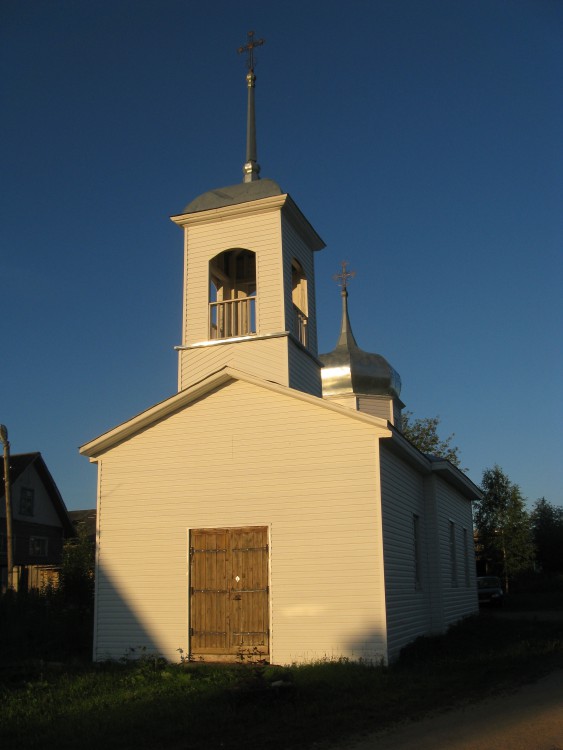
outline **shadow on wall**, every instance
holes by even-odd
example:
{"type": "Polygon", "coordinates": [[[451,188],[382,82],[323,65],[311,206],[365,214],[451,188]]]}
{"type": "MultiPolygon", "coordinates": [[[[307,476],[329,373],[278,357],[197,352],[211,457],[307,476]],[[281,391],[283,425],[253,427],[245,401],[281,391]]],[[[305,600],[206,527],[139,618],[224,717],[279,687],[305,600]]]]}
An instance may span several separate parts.
{"type": "MultiPolygon", "coordinates": [[[[158,635],[158,628],[166,625],[166,618],[160,616],[165,607],[149,610],[147,601],[139,590],[132,590],[131,594],[126,593],[124,586],[120,585],[110,573],[100,564],[97,571],[96,596],[94,611],[94,633],[93,656],[94,661],[117,660],[125,658],[139,658],[145,655],[152,654],[163,656],[170,661],[179,661],[180,653],[169,652],[163,637],[158,635]]],[[[175,649],[186,649],[187,639],[187,624],[184,620],[184,627],[175,649]]],[[[170,595],[168,588],[164,585],[163,594],[170,595]]],[[[178,628],[175,623],[169,626],[178,628]]]]}
{"type": "Polygon", "coordinates": [[[347,659],[351,661],[360,662],[369,666],[374,666],[385,665],[388,663],[386,646],[385,645],[385,633],[383,628],[379,629],[372,629],[347,640],[346,645],[346,651],[349,655],[347,659]]]}
{"type": "MultiPolygon", "coordinates": [[[[138,590],[126,591],[109,571],[99,566],[95,614],[94,661],[133,659],[153,654],[161,656],[171,662],[178,662],[182,656],[187,657],[189,653],[188,592],[188,581],[182,591],[166,580],[159,590],[159,599],[155,598],[154,587],[151,593],[150,605],[138,590]],[[179,597],[183,600],[179,606],[170,609],[169,601],[178,601],[179,597]]],[[[385,627],[377,628],[373,622],[370,628],[355,628],[356,634],[342,635],[336,640],[334,649],[323,648],[319,637],[319,651],[315,654],[303,644],[303,662],[351,660],[376,665],[386,661],[385,627]]],[[[303,625],[302,618],[296,619],[295,629],[296,637],[290,648],[294,660],[300,662],[299,629],[303,625]]],[[[274,660],[278,663],[289,663],[293,659],[283,657],[279,651],[277,660],[274,650],[274,660]]],[[[349,613],[345,600],[342,604],[342,619],[346,620],[349,613]]]]}

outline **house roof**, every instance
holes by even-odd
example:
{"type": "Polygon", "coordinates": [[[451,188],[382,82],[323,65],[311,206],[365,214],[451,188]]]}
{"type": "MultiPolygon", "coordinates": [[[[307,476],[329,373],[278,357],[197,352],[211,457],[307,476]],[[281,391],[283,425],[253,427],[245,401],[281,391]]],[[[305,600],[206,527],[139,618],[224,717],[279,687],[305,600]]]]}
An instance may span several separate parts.
{"type": "MultiPolygon", "coordinates": [[[[12,486],[16,482],[21,475],[29,466],[33,465],[47,492],[63,528],[66,536],[75,536],[75,530],[60,492],[40,452],[32,452],[34,453],[16,454],[10,454],[10,479],[12,486]]],[[[4,497],[5,492],[4,487],[4,462],[0,462],[1,467],[0,471],[1,477],[1,493],[0,497],[4,497]]]]}

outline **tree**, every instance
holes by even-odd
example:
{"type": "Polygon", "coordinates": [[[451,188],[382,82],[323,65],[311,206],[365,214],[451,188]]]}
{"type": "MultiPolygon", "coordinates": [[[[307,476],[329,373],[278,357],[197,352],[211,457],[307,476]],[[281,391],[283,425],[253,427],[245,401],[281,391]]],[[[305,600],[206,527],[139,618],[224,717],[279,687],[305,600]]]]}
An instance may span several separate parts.
{"type": "Polygon", "coordinates": [[[535,502],[531,515],[531,524],[533,537],[536,550],[536,559],[545,573],[563,573],[563,508],[555,506],[542,497],[535,502]]]}
{"type": "Polygon", "coordinates": [[[519,486],[513,483],[497,464],[491,469],[486,469],[483,473],[481,487],[484,499],[476,501],[474,519],[480,547],[490,569],[504,579],[506,592],[508,591],[509,581],[517,574],[531,568],[533,564],[534,554],[530,520],[519,486]]]}
{"type": "Polygon", "coordinates": [[[88,535],[88,532],[84,523],[79,523],[77,527],[77,536],[66,541],[63,548],[61,576],[61,590],[66,600],[75,604],[89,607],[93,604],[94,589],[95,545],[88,535]]]}
{"type": "Polygon", "coordinates": [[[405,411],[402,416],[402,432],[421,452],[437,456],[446,459],[456,466],[460,468],[460,462],[459,447],[450,445],[456,434],[453,433],[445,439],[441,439],[438,434],[438,427],[440,423],[439,416],[427,418],[418,418],[414,419],[412,411],[405,411]]]}

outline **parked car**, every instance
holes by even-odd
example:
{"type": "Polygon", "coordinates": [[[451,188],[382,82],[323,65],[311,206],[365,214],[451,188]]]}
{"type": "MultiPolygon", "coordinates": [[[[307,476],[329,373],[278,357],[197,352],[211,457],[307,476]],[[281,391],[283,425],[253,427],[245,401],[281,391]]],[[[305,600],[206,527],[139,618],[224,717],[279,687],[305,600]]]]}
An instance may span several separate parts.
{"type": "Polygon", "coordinates": [[[482,605],[488,604],[498,606],[502,605],[504,597],[504,594],[501,582],[499,578],[494,576],[486,576],[482,577],[478,577],[477,580],[478,594],[479,604],[482,605]]]}

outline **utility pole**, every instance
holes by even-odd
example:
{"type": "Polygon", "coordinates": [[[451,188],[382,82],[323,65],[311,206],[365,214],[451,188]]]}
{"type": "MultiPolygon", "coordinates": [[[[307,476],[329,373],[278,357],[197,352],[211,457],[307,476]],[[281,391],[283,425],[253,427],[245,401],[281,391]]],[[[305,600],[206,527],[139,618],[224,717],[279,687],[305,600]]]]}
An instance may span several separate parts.
{"type": "Polygon", "coordinates": [[[7,564],[7,588],[11,589],[13,585],[13,531],[10,476],[10,446],[8,438],[8,432],[5,425],[0,424],[0,439],[3,445],[4,473],[6,513],[6,542],[7,564]]]}

